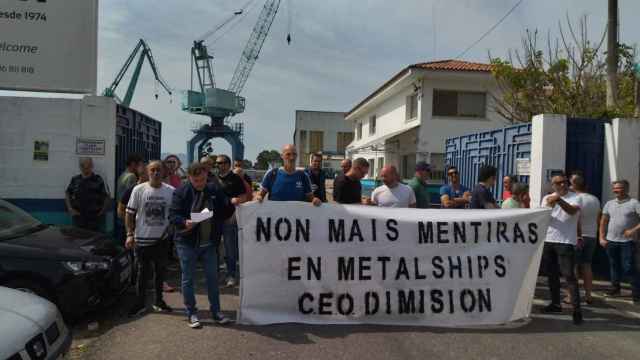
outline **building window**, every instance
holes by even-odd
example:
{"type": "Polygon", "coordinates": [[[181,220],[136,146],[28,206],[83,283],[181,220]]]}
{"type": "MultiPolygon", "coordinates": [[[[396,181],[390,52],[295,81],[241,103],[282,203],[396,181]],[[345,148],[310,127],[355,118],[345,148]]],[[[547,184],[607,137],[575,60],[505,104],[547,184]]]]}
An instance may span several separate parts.
{"type": "Polygon", "coordinates": [[[379,156],[377,165],[378,173],[379,174],[381,169],[383,168],[384,164],[384,157],[380,157],[379,156]]]}
{"type": "Polygon", "coordinates": [[[416,119],[418,115],[418,101],[417,94],[412,94],[414,95],[407,96],[406,99],[406,121],[410,121],[416,119]]]}
{"type": "Polygon", "coordinates": [[[305,130],[300,130],[299,133],[299,144],[298,148],[299,153],[300,165],[304,166],[308,165],[306,161],[308,153],[307,150],[307,131],[305,130]]]}
{"type": "Polygon", "coordinates": [[[309,142],[310,146],[309,147],[309,153],[323,152],[323,139],[324,135],[323,131],[310,131],[309,134],[310,141],[309,142]]]}
{"type": "Polygon", "coordinates": [[[375,175],[376,170],[375,165],[375,159],[373,158],[369,159],[368,158],[369,168],[369,175],[368,173],[369,178],[375,178],[376,174],[375,175]]]}
{"type": "Polygon", "coordinates": [[[346,152],[346,148],[353,140],[354,135],[353,132],[338,132],[337,135],[337,147],[336,151],[341,154],[343,154],[346,152]]]}
{"type": "Polygon", "coordinates": [[[433,101],[433,116],[461,117],[486,118],[486,94],[479,92],[470,92],[439,90],[434,90],[433,101]]]}
{"type": "Polygon", "coordinates": [[[445,177],[445,171],[444,167],[445,159],[445,155],[442,153],[431,153],[430,163],[432,170],[431,177],[431,181],[435,183],[444,183],[445,177]]]}
{"type": "Polygon", "coordinates": [[[363,139],[362,138],[362,130],[363,126],[362,122],[358,122],[356,128],[356,136],[357,140],[363,139]]]}
{"type": "Polygon", "coordinates": [[[369,135],[374,135],[376,131],[376,115],[372,115],[369,119],[369,135]]]}

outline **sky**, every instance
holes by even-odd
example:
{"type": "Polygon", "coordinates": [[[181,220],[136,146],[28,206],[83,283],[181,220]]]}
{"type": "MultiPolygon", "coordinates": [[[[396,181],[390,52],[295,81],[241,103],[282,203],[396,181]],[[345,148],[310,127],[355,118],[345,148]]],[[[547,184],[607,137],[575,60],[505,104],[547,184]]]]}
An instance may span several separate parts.
{"type": "MultiPolygon", "coordinates": [[[[242,93],[246,100],[246,111],[232,119],[245,123],[245,158],[255,161],[257,154],[264,149],[277,149],[293,140],[295,110],[347,111],[408,64],[454,58],[499,20],[518,0],[283,0],[258,60],[242,93]],[[290,30],[293,39],[289,46],[285,39],[290,30]]],[[[162,152],[185,153],[187,140],[192,136],[191,128],[208,119],[180,111],[181,91],[189,88],[190,70],[190,50],[193,40],[220,24],[249,0],[134,0],[101,0],[99,17],[98,94],[108,87],[139,39],[144,38],[150,45],[159,71],[175,92],[171,98],[156,84],[149,66],[143,70],[131,106],[163,122],[162,152]]],[[[558,35],[558,21],[588,15],[591,39],[599,39],[604,31],[607,15],[607,0],[526,0],[498,27],[464,56],[462,60],[488,62],[488,54],[502,58],[511,49],[519,49],[526,28],[558,35]]],[[[248,14],[240,23],[209,38],[209,49],[214,55],[214,73],[219,87],[226,88],[265,0],[252,0],[248,14]]],[[[640,24],[634,18],[640,11],[640,0],[619,0],[621,42],[636,44],[640,36],[640,24]]],[[[214,153],[230,153],[230,146],[220,139],[214,142],[214,153]]],[[[122,97],[128,84],[129,73],[116,92],[122,97]]]]}

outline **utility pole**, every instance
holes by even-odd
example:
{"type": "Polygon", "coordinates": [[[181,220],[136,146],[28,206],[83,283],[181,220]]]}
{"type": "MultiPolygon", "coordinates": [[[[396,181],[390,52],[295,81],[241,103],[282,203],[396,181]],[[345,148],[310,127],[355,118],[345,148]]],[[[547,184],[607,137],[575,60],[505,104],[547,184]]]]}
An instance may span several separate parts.
{"type": "Polygon", "coordinates": [[[607,66],[607,96],[606,101],[607,109],[612,109],[616,106],[617,100],[617,89],[618,55],[618,0],[608,0],[608,33],[607,60],[606,58],[607,66]]]}

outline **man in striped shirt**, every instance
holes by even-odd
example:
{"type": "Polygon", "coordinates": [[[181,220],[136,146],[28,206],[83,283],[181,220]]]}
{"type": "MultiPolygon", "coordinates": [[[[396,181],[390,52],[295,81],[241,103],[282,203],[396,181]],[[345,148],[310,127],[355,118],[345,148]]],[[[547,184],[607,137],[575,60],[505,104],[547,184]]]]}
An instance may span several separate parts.
{"type": "Polygon", "coordinates": [[[154,285],[155,293],[155,301],[153,309],[157,311],[171,312],[173,310],[163,301],[163,285],[167,261],[169,244],[165,233],[169,224],[168,215],[174,189],[173,187],[162,182],[164,168],[161,161],[152,161],[147,167],[149,181],[135,186],[132,192],[126,211],[126,219],[127,237],[125,245],[128,249],[135,249],[138,265],[137,300],[128,315],[135,316],[142,314],[146,309],[145,302],[145,285],[150,277],[155,273],[154,285]]]}

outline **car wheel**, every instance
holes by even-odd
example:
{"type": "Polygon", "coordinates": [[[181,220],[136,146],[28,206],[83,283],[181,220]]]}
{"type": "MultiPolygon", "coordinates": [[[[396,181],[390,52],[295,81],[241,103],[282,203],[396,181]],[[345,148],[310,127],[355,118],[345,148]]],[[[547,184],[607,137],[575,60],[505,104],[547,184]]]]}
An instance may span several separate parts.
{"type": "Polygon", "coordinates": [[[37,282],[25,279],[16,279],[18,280],[13,280],[4,285],[7,287],[12,288],[21,291],[37,295],[44,298],[51,300],[51,299],[47,291],[39,284],[37,282]]]}

